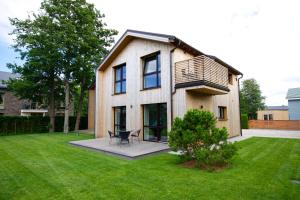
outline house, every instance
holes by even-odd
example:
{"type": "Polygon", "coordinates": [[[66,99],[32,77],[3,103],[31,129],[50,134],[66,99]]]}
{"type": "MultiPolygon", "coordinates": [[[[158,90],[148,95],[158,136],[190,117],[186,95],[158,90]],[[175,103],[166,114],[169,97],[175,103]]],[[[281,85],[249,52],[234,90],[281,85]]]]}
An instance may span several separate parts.
{"type": "Polygon", "coordinates": [[[289,119],[292,120],[300,120],[300,87],[298,88],[294,88],[288,89],[287,96],[288,103],[288,107],[289,119]]]}
{"type": "Polygon", "coordinates": [[[96,82],[95,89],[96,93],[95,112],[95,133],[97,138],[108,136],[107,131],[133,130],[141,129],[141,139],[148,141],[155,141],[164,142],[168,140],[167,131],[171,129],[172,121],[177,117],[183,117],[187,110],[193,108],[207,110],[213,112],[218,119],[217,123],[218,127],[227,127],[231,138],[240,134],[239,83],[242,73],[218,58],[214,56],[207,55],[196,49],[175,36],[131,30],[127,30],[117,42],[106,57],[105,57],[96,71],[96,82]]]}
{"type": "MultiPolygon", "coordinates": [[[[16,74],[13,74],[8,72],[0,71],[0,115],[7,115],[14,116],[18,115],[25,116],[46,116],[48,113],[48,105],[30,101],[30,100],[19,99],[13,92],[8,90],[7,86],[4,81],[8,81],[10,79],[20,78],[20,76],[16,74]]],[[[60,103],[60,108],[59,106],[56,110],[56,116],[64,115],[64,107],[63,103],[60,103]]],[[[74,116],[74,104],[72,101],[71,106],[69,110],[70,116],[74,116]]]]}
{"type": "Polygon", "coordinates": [[[257,111],[257,119],[260,120],[289,120],[288,110],[288,106],[268,106],[263,110],[261,110],[257,111]]]}
{"type": "Polygon", "coordinates": [[[7,89],[7,85],[3,82],[9,80],[10,78],[14,79],[19,77],[18,75],[14,74],[8,72],[0,71],[0,115],[8,115],[6,116],[13,115],[20,115],[21,113],[22,106],[27,103],[29,103],[25,100],[21,100],[14,95],[13,92],[12,92],[7,89]]]}

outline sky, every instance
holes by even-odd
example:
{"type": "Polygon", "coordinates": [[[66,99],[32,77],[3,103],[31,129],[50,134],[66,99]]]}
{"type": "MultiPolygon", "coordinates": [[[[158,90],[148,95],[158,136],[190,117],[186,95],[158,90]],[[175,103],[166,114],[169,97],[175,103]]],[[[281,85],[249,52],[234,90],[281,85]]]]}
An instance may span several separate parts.
{"type": "MultiPolygon", "coordinates": [[[[174,35],[203,52],[207,54],[215,55],[243,73],[243,79],[254,78],[258,81],[263,94],[266,98],[265,103],[270,106],[279,105],[287,105],[286,95],[288,88],[300,87],[300,10],[300,0],[184,0],[153,0],[149,1],[137,0],[87,0],[92,3],[105,15],[104,20],[109,27],[119,31],[117,39],[128,29],[132,29],[174,35]]],[[[6,63],[11,62],[20,63],[11,47],[14,39],[8,34],[13,28],[9,22],[8,17],[25,19],[29,14],[38,10],[41,0],[0,0],[0,70],[9,71],[6,67],[6,63]]]]}

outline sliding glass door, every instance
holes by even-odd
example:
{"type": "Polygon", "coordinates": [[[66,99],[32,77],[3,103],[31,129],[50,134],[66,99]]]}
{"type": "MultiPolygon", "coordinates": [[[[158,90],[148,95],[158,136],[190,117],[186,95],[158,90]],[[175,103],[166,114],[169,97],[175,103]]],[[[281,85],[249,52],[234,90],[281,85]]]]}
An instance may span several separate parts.
{"type": "Polygon", "coordinates": [[[166,142],[167,140],[167,105],[166,103],[163,103],[159,104],[148,104],[143,106],[144,118],[144,127],[143,125],[144,131],[144,140],[149,141],[159,141],[166,142]]]}
{"type": "Polygon", "coordinates": [[[119,107],[114,107],[114,131],[117,135],[119,132],[120,131],[126,131],[126,106],[123,106],[119,107]]]}

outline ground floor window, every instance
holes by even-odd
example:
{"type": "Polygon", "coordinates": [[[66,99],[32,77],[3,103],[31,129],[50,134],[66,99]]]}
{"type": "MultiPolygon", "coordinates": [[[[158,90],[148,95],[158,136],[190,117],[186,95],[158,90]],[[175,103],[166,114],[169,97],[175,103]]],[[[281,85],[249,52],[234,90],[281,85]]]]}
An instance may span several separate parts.
{"type": "Polygon", "coordinates": [[[273,120],[273,114],[265,114],[264,116],[264,120],[273,120]]]}
{"type": "Polygon", "coordinates": [[[165,103],[162,103],[158,104],[148,104],[143,106],[143,113],[144,123],[143,128],[144,136],[144,140],[151,141],[159,141],[166,142],[167,140],[167,104],[165,103]]]}
{"type": "Polygon", "coordinates": [[[119,107],[114,107],[114,131],[117,135],[119,131],[126,131],[126,106],[123,106],[119,107]]]}
{"type": "Polygon", "coordinates": [[[221,120],[227,120],[227,108],[228,107],[220,106],[218,108],[218,119],[221,120]]]}

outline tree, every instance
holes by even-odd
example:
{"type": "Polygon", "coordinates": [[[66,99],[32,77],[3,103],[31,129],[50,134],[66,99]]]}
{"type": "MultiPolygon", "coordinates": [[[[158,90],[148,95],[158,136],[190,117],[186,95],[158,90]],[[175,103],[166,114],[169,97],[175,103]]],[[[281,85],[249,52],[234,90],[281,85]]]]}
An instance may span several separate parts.
{"type": "Polygon", "coordinates": [[[211,169],[222,166],[226,165],[230,160],[236,152],[236,147],[232,144],[227,142],[228,134],[226,128],[216,128],[216,119],[213,113],[207,111],[195,109],[191,109],[184,115],[183,119],[177,117],[174,121],[172,128],[169,134],[169,146],[176,150],[180,150],[184,153],[182,156],[188,159],[195,159],[198,165],[211,169]]]}
{"type": "Polygon", "coordinates": [[[107,48],[114,42],[113,36],[117,34],[116,30],[106,28],[106,24],[102,21],[103,15],[95,8],[93,4],[87,3],[86,0],[44,0],[41,9],[45,11],[46,16],[52,19],[53,23],[58,26],[56,32],[62,36],[58,41],[61,45],[62,59],[62,69],[65,87],[65,119],[64,132],[68,133],[68,119],[70,100],[69,96],[70,92],[74,90],[73,86],[77,84],[79,85],[80,89],[79,101],[77,109],[77,116],[75,130],[78,130],[81,116],[84,95],[94,77],[94,70],[103,58],[108,52],[107,48]]]}
{"type": "Polygon", "coordinates": [[[255,79],[247,79],[242,82],[242,87],[240,91],[240,97],[241,101],[240,102],[241,112],[248,115],[249,119],[256,119],[257,115],[256,114],[257,110],[262,109],[265,107],[264,101],[265,97],[262,96],[262,93],[259,85],[255,79]]]}
{"type": "Polygon", "coordinates": [[[55,33],[56,27],[52,25],[51,20],[40,15],[35,15],[34,15],[25,20],[20,20],[16,18],[10,18],[10,22],[15,28],[11,34],[15,36],[13,49],[20,54],[20,59],[24,61],[24,65],[20,65],[9,63],[6,65],[15,73],[20,73],[21,78],[8,81],[8,88],[12,90],[15,94],[21,98],[37,102],[46,102],[49,106],[50,126],[49,131],[55,131],[55,106],[57,101],[59,101],[62,93],[62,86],[61,88],[59,61],[61,58],[57,44],[57,36],[55,33]]]}
{"type": "Polygon", "coordinates": [[[70,100],[77,84],[80,89],[80,94],[77,113],[77,120],[76,125],[78,130],[84,95],[90,82],[94,79],[94,70],[103,58],[108,52],[107,48],[114,42],[113,36],[117,34],[117,31],[106,28],[106,24],[102,20],[103,16],[93,5],[86,2],[86,0],[43,0],[39,13],[31,15],[27,20],[11,19],[11,23],[16,27],[12,34],[16,35],[14,49],[20,53],[21,59],[25,60],[25,64],[21,66],[13,64],[8,65],[13,71],[21,74],[23,79],[11,81],[10,85],[19,95],[29,99],[41,99],[47,97],[49,105],[49,111],[52,127],[54,127],[55,103],[58,95],[64,94],[65,100],[65,110],[64,131],[66,134],[69,130],[69,116],[70,100]],[[23,91],[29,91],[28,93],[23,91]]]}

